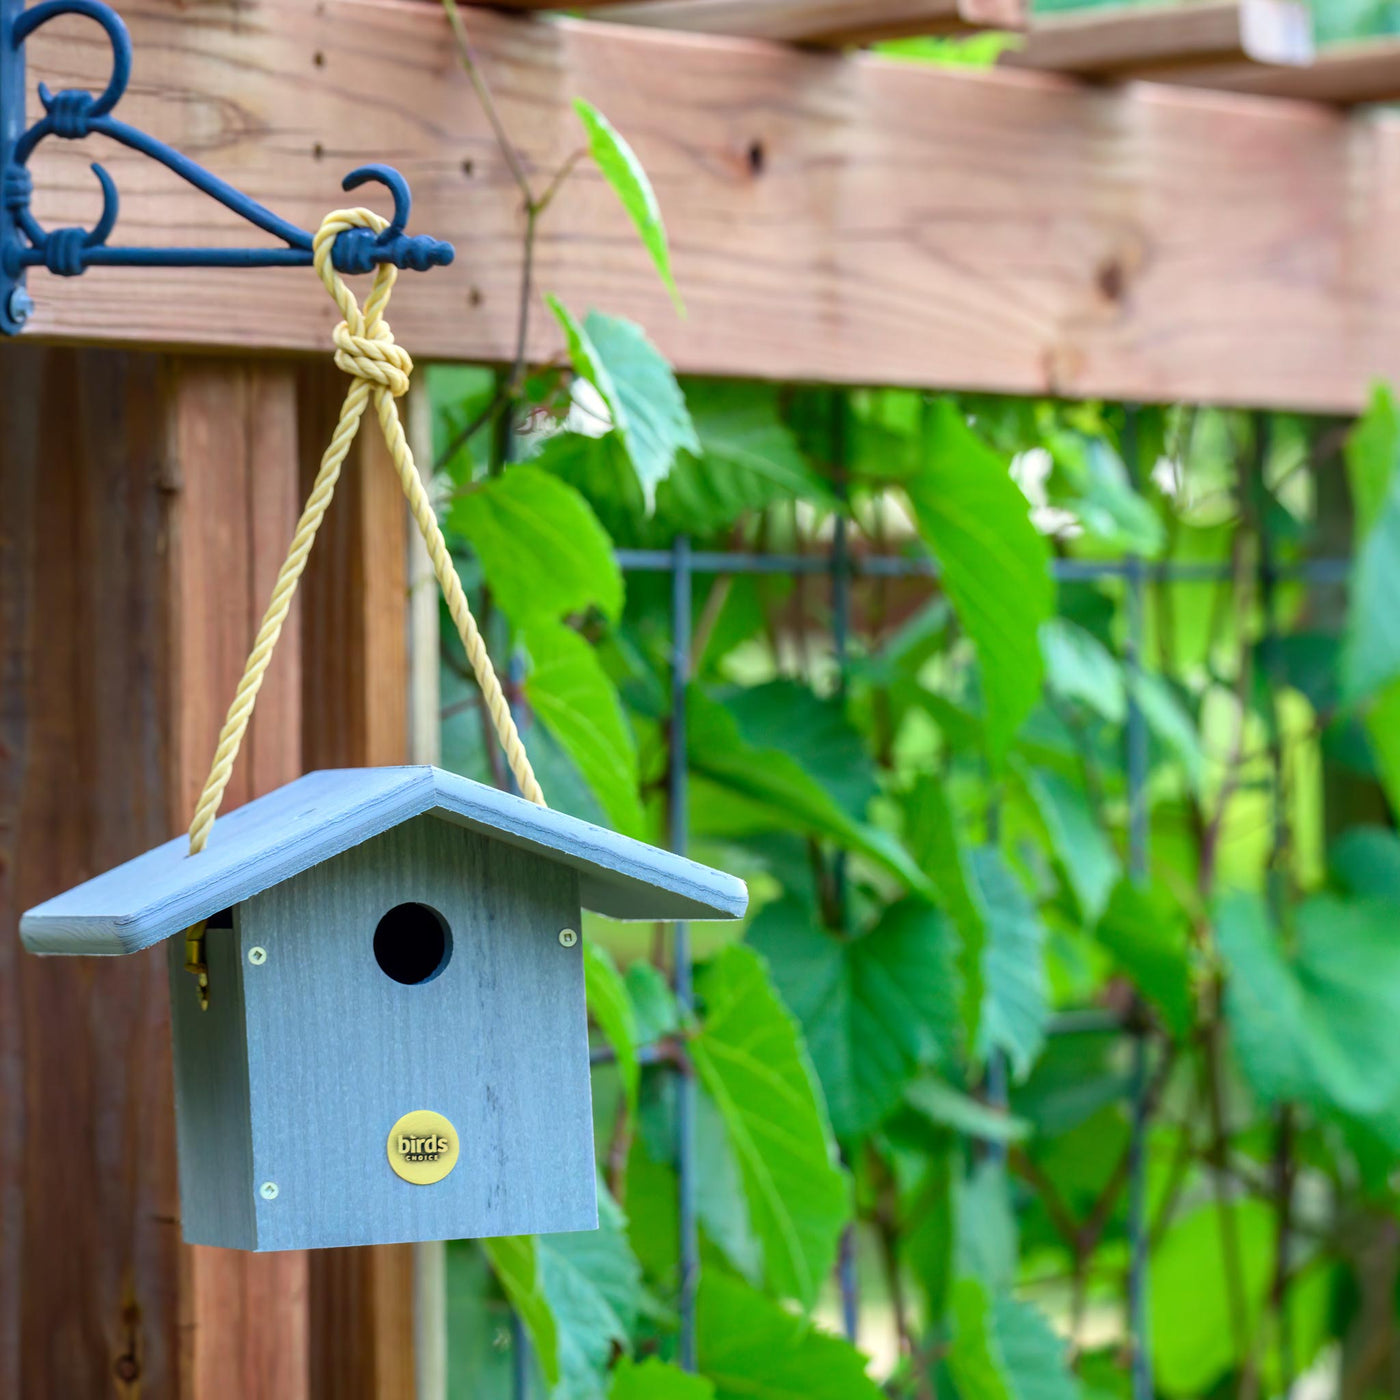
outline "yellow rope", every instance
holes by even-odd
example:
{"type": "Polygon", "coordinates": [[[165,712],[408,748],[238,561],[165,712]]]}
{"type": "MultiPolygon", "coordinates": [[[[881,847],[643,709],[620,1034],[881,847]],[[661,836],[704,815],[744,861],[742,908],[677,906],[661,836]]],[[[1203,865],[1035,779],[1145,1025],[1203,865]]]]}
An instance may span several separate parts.
{"type": "Polygon", "coordinates": [[[322,223],[313,241],[314,267],[344,317],[333,333],[336,364],[352,377],[335,432],[324,455],[222,729],[210,771],[189,828],[191,856],[206,846],[263,680],[313,543],[371,396],[389,451],[512,773],[523,796],[540,806],[546,805],[500,683],[462,587],[399,418],[397,399],[407,392],[413,366],[409,353],[396,344],[384,314],[398,272],[390,265],[380,265],[362,310],[330,260],[334,240],[340,232],[361,226],[381,231],[388,221],[368,209],[333,211],[322,223]]]}

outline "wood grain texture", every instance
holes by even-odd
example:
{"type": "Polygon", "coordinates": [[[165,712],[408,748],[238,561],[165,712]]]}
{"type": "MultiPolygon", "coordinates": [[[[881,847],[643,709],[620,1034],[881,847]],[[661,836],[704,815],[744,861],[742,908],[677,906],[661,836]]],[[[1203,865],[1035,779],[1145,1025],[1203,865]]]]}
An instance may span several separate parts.
{"type": "Polygon", "coordinates": [[[607,7],[598,12],[600,18],[670,30],[792,42],[821,47],[859,46],[881,40],[922,35],[958,36],[990,29],[1019,30],[1026,26],[1027,14],[1023,0],[642,0],[607,7]]]}
{"type": "Polygon", "coordinates": [[[577,882],[572,872],[429,816],[404,825],[250,900],[239,911],[242,952],[255,943],[268,951],[266,963],[245,973],[254,1178],[279,1185],[276,1200],[255,1199],[258,1250],[592,1229],[596,1224],[591,1105],[581,946],[561,947],[558,930],[578,926],[577,882]],[[404,902],[426,903],[442,915],[452,932],[452,953],[440,975],[417,985],[400,985],[380,971],[372,947],[376,925],[388,910],[404,902]],[[389,1130],[402,1114],[422,1107],[443,1113],[458,1130],[461,1156],[453,1172],[430,1188],[404,1182],[389,1167],[385,1147],[389,1130]]]}
{"type": "Polygon", "coordinates": [[[200,857],[190,859],[185,838],[179,836],[24,913],[20,933],[31,952],[97,956],[137,952],[427,812],[577,872],[585,908],[618,919],[740,918],[747,906],[747,887],[736,877],[469,779],[429,766],[320,770],[250,802],[221,818],[200,857]]]}
{"type": "Polygon", "coordinates": [[[1001,65],[1095,77],[1174,77],[1186,82],[1197,69],[1218,65],[1306,66],[1315,56],[1310,11],[1297,0],[1192,0],[1188,2],[1077,11],[1038,19],[1021,42],[1001,55],[1001,65]]]}
{"type": "MultiPolygon", "coordinates": [[[[530,167],[542,181],[581,141],[570,97],[595,99],[633,144],[657,185],[690,315],[678,321],[615,199],[593,172],[580,171],[551,210],[540,246],[539,281],[581,312],[592,305],[639,320],[682,370],[701,373],[1352,411],[1377,377],[1400,378],[1400,289],[1388,275],[1388,231],[1400,188],[1400,125],[1390,118],[1353,125],[1319,108],[1145,84],[1099,91],[1043,74],[958,72],[586,21],[546,21],[481,13],[469,20],[482,65],[530,167]]],[[[367,157],[394,161],[415,187],[414,226],[456,241],[453,267],[401,278],[390,317],[400,340],[421,358],[509,359],[519,278],[520,202],[453,53],[438,6],[369,0],[203,3],[198,25],[172,0],[142,0],[123,8],[140,56],[124,115],[185,148],[252,194],[310,226],[340,200],[339,175],[367,157]]],[[[107,340],[324,348],[334,315],[310,272],[143,272],[103,269],[69,282],[35,273],[36,332],[107,340]]],[[[244,238],[210,202],[120,152],[110,162],[124,192],[121,242],[244,238]]],[[[101,80],[108,60],[89,23],[65,18],[33,39],[33,75],[60,86],[101,80]]],[[[40,215],[57,224],[91,219],[93,186],[83,142],[44,151],[40,215]]],[[[530,353],[544,359],[560,350],[549,316],[536,315],[530,353]]]]}
{"type": "Polygon", "coordinates": [[[0,1394],[20,1400],[179,1394],[178,1314],[179,1258],[163,958],[155,954],[98,966],[35,960],[22,952],[15,930],[20,909],[169,833],[164,555],[169,498],[162,475],[162,391],[155,357],[8,345],[0,349],[5,391],[0,397],[0,1394]]]}
{"type": "MultiPolygon", "coordinates": [[[[295,524],[299,503],[294,366],[190,357],[169,362],[165,370],[166,436],[165,473],[171,496],[168,598],[170,610],[173,758],[170,770],[171,831],[184,827],[205,777],[222,721],[295,524]]],[[[306,1257],[293,1254],[263,1259],[195,1246],[184,1250],[181,1288],[183,1389],[198,1400],[207,1395],[304,1400],[309,1383],[306,1257]]],[[[298,621],[294,611],[259,698],[258,710],[225,799],[226,810],[295,777],[300,770],[301,686],[298,621]]],[[[191,980],[182,973],[172,984],[169,995],[193,999],[191,980]]]]}
{"type": "Polygon", "coordinates": [[[1345,107],[1400,100],[1400,38],[1381,38],[1329,46],[1321,51],[1311,65],[1294,68],[1264,67],[1256,65],[1219,65],[1198,75],[1196,85],[1227,91],[1345,107]]]}
{"type": "MultiPolygon", "coordinates": [[[[158,953],[98,965],[24,957],[13,931],[18,909],[179,829],[198,786],[231,678],[251,635],[251,594],[264,588],[278,512],[288,535],[296,472],[288,440],[290,387],[276,388],[277,367],[247,372],[211,361],[164,361],[149,355],[5,346],[0,423],[0,986],[0,1393],[8,1397],[305,1397],[306,1387],[305,1260],[254,1261],[186,1249],[179,1243],[165,961],[158,953]]],[[[245,791],[295,775],[294,751],[265,733],[250,750],[245,791]]],[[[300,728],[295,666],[265,694],[265,714],[300,728]]]]}
{"type": "MultiPolygon", "coordinates": [[[[404,762],[408,760],[408,728],[406,506],[393,498],[398,482],[379,457],[376,424],[364,424],[303,581],[304,632],[304,751],[309,768],[404,762]]],[[[310,1281],[312,1389],[314,1400],[417,1400],[413,1246],[383,1246],[312,1253],[310,1281]]],[[[305,493],[336,422],[348,380],[325,356],[301,366],[297,385],[305,493]]]]}

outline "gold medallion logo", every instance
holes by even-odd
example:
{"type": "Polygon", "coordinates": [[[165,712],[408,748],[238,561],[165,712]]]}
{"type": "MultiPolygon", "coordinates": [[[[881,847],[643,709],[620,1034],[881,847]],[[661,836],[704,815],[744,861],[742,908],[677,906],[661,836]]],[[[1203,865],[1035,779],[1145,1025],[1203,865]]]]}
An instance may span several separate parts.
{"type": "Polygon", "coordinates": [[[459,1153],[459,1144],[456,1130],[450,1121],[442,1115],[430,1110],[417,1110],[406,1114],[395,1123],[388,1136],[387,1153],[390,1166],[399,1177],[413,1184],[426,1185],[441,1181],[455,1168],[459,1153]]]}

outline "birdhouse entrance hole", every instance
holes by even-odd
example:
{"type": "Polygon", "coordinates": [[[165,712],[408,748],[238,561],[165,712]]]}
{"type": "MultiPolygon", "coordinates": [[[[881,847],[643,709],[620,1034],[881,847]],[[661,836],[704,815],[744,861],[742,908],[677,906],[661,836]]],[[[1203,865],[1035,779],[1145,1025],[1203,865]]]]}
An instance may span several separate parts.
{"type": "Polygon", "coordinates": [[[373,939],[374,955],[380,969],[393,980],[405,985],[417,985],[431,980],[441,973],[451,958],[452,936],[446,921],[436,910],[422,903],[408,902],[392,907],[379,921],[373,939]]]}

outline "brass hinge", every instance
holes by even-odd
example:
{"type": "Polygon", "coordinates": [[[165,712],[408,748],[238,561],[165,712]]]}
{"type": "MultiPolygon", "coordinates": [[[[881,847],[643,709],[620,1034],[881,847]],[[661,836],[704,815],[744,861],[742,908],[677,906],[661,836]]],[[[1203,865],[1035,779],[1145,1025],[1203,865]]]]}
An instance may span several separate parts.
{"type": "Polygon", "coordinates": [[[208,1011],[210,997],[210,987],[207,963],[205,959],[205,944],[206,920],[200,922],[186,930],[185,939],[186,954],[185,971],[196,977],[201,1010],[208,1011]]]}

